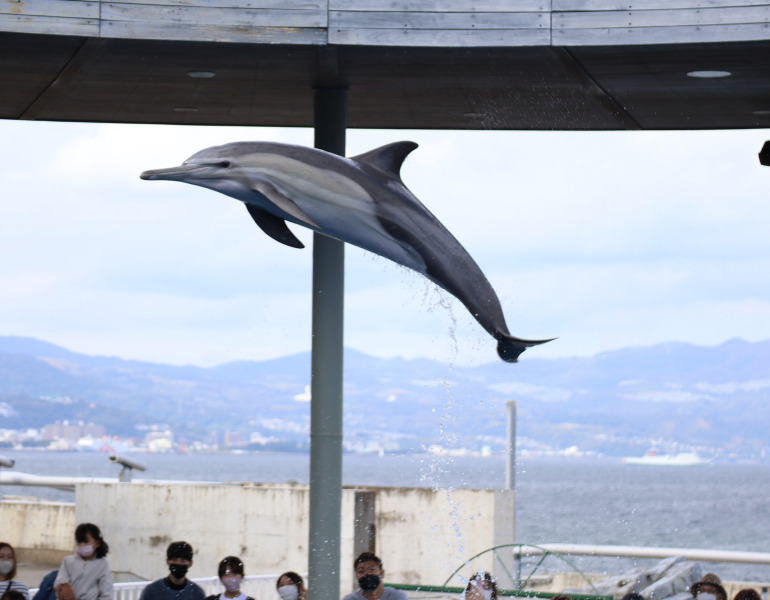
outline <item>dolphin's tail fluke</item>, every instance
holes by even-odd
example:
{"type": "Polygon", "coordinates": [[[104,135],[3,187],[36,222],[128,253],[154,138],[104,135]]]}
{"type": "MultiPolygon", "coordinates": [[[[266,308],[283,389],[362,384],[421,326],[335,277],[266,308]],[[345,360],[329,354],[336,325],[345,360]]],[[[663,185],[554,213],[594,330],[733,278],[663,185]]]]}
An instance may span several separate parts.
{"type": "Polygon", "coordinates": [[[498,340],[497,352],[501,359],[507,362],[516,362],[520,354],[530,347],[552,341],[554,338],[543,340],[524,340],[511,336],[509,337],[503,337],[498,340]]]}

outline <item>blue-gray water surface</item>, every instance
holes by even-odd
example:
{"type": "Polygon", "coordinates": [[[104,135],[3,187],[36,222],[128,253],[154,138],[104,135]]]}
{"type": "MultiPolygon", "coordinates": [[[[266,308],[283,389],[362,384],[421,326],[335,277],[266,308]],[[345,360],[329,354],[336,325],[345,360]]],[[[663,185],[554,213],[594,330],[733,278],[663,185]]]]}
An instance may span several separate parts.
{"type": "MultiPolygon", "coordinates": [[[[719,464],[691,467],[632,466],[615,459],[529,458],[518,462],[516,482],[516,541],[535,544],[552,542],[716,549],[770,552],[770,466],[754,464],[719,464]]],[[[397,456],[345,455],[343,463],[343,484],[446,488],[504,488],[506,463],[504,457],[475,458],[441,458],[425,456],[397,456]]],[[[309,458],[306,454],[137,454],[130,457],[147,465],[147,472],[135,474],[135,479],[271,482],[308,482],[309,458]]],[[[109,462],[107,456],[98,453],[2,452],[17,462],[14,470],[33,474],[117,478],[119,467],[109,462]]],[[[721,564],[706,566],[726,579],[770,581],[770,567],[721,564]]],[[[612,559],[578,559],[581,568],[593,571],[620,572],[637,565],[646,566],[655,562],[612,559]]],[[[27,495],[72,502],[74,494],[55,490],[3,486],[0,490],[4,495],[27,495]]]]}

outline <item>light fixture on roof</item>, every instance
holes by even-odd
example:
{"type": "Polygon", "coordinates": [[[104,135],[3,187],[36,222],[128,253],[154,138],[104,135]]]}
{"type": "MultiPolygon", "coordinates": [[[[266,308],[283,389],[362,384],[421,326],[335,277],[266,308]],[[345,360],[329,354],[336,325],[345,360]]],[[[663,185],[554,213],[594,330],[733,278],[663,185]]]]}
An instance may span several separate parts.
{"type": "Polygon", "coordinates": [[[174,112],[185,113],[192,113],[199,112],[199,109],[196,107],[175,107],[177,108],[173,108],[174,112]]]}
{"type": "Polygon", "coordinates": [[[192,78],[205,79],[212,78],[217,74],[212,71],[196,70],[187,72],[187,75],[192,78]]]}
{"type": "Polygon", "coordinates": [[[732,75],[732,73],[728,71],[712,70],[698,70],[694,71],[691,71],[686,74],[690,77],[704,79],[717,78],[721,78],[728,77],[732,75]]]}

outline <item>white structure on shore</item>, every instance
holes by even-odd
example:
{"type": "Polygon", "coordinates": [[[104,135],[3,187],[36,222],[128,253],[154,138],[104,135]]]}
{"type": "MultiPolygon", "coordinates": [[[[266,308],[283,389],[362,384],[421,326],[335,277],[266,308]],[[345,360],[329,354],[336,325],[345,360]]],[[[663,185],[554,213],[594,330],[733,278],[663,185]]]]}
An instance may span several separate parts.
{"type": "MultiPolygon", "coordinates": [[[[138,579],[156,579],[166,574],[165,549],[171,541],[183,539],[191,543],[196,551],[192,575],[200,577],[215,574],[219,560],[230,554],[243,558],[248,574],[281,572],[287,570],[306,571],[308,567],[308,520],[309,490],[306,484],[98,482],[76,483],[76,504],[3,500],[0,504],[0,516],[6,540],[31,559],[55,564],[62,556],[71,553],[76,522],[97,522],[110,546],[109,562],[113,571],[133,574],[138,579]]],[[[514,541],[514,492],[506,490],[439,490],[420,488],[345,487],[342,499],[341,591],[353,590],[352,562],[355,555],[370,548],[383,558],[389,582],[439,584],[467,557],[497,545],[514,541]]],[[[474,568],[492,569],[491,553],[474,562],[474,568]]]]}

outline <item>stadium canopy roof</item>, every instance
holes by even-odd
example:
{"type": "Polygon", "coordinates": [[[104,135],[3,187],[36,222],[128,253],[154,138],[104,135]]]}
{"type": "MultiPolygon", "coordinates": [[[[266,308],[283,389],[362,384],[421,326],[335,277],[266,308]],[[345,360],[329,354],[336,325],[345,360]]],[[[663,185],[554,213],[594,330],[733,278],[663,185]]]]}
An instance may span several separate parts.
{"type": "Polygon", "coordinates": [[[61,0],[37,3],[5,3],[0,10],[0,73],[3,83],[0,118],[108,122],[229,125],[313,126],[313,87],[322,82],[343,85],[348,88],[348,126],[356,128],[578,130],[650,129],[725,129],[770,127],[770,3],[747,0],[629,0],[482,0],[373,2],[369,0],[236,0],[225,2],[158,0],[91,1],[61,0]]]}

